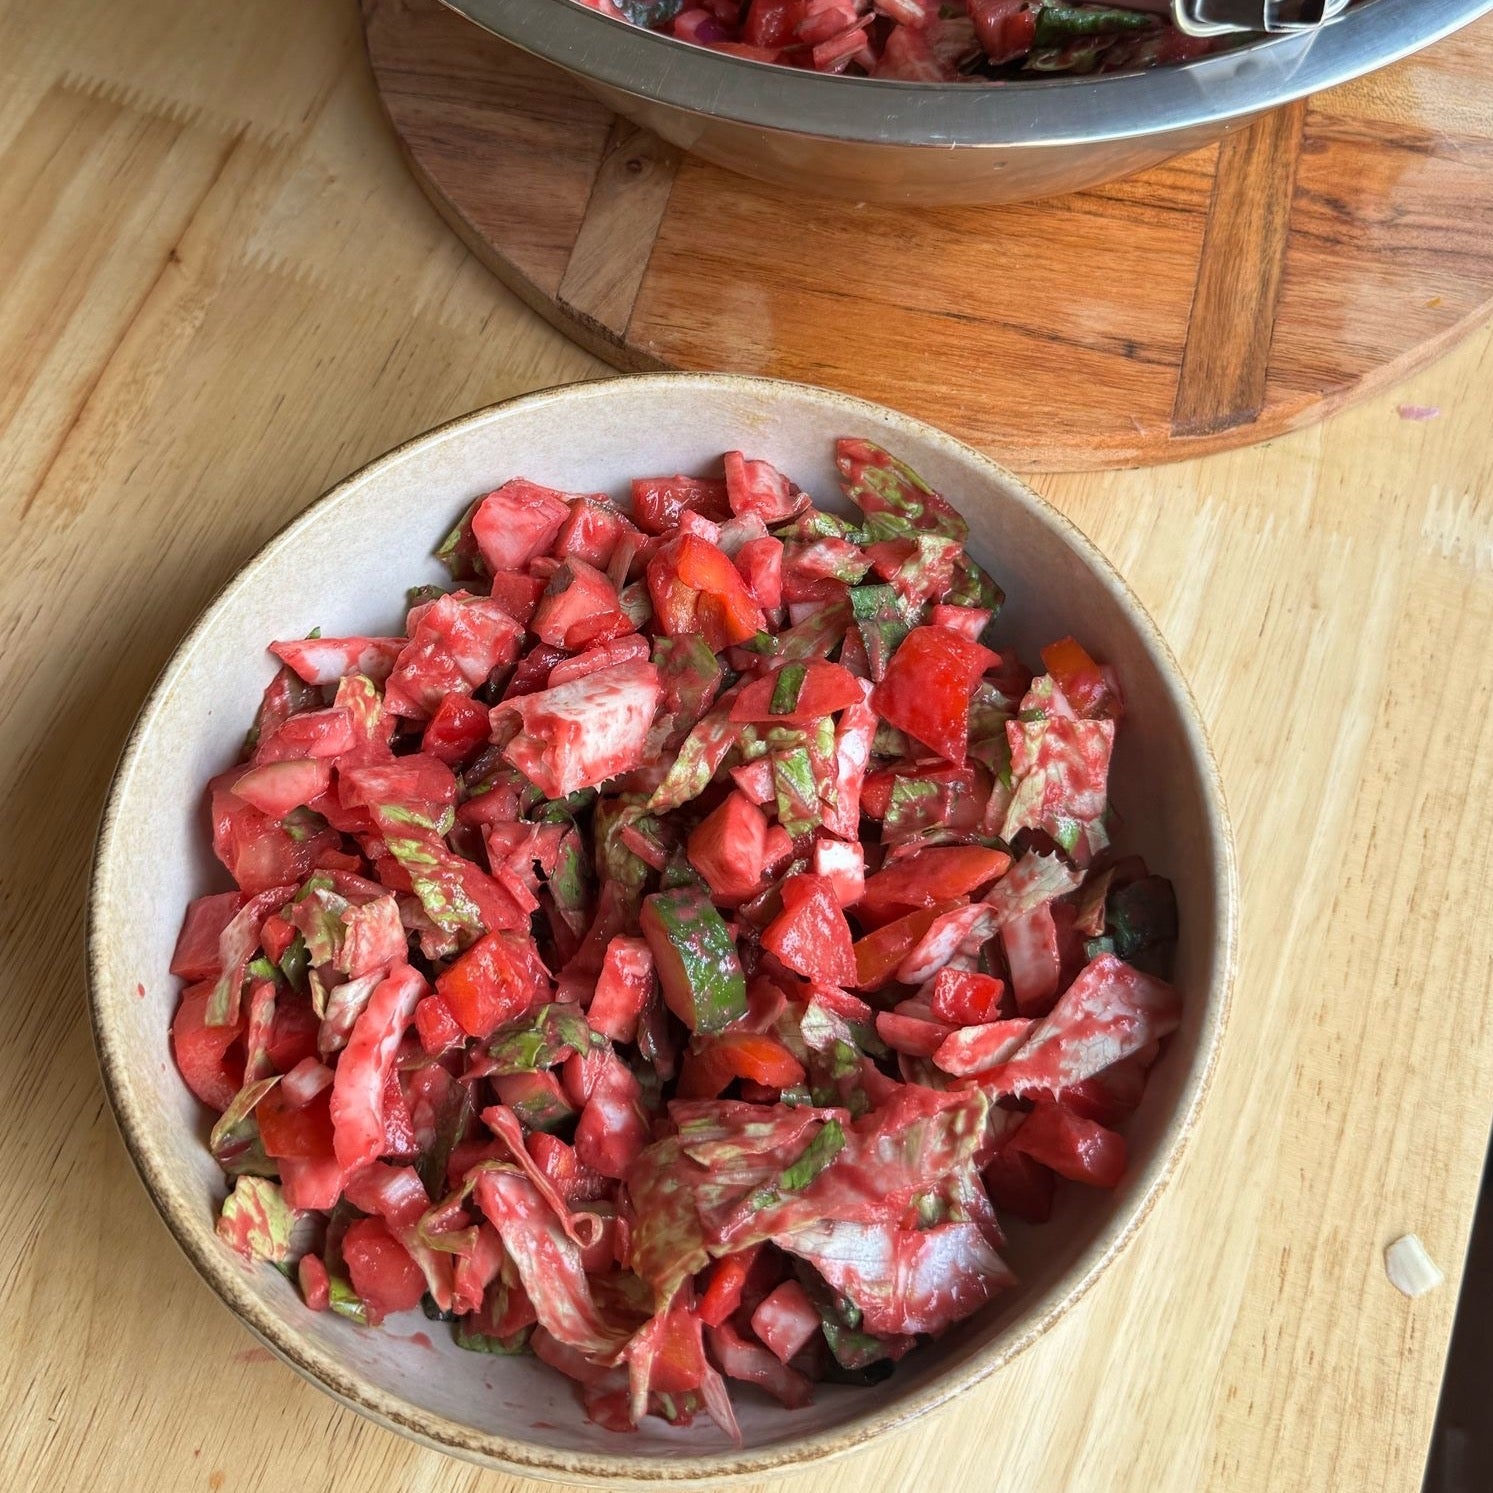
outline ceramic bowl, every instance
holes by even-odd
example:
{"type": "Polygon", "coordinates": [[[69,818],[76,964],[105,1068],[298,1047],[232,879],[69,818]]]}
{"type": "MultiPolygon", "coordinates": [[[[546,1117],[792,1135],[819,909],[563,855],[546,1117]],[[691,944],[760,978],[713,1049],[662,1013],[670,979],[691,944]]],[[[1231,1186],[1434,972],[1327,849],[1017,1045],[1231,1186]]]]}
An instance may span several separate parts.
{"type": "Polygon", "coordinates": [[[423,1443],[510,1471],[605,1483],[683,1482],[797,1467],[857,1446],[916,1418],[1000,1368],[1049,1329],[1114,1261],[1157,1198],[1197,1117],[1222,1030],[1233,957],[1236,894],[1230,836],[1218,778],[1195,706],[1167,646],[1125,583],[1086,539],[1020,481],[980,454],[922,423],[868,403],[801,385],[729,376],[652,375],[592,382],[529,395],[458,420],[398,448],[340,484],[285,529],[225,587],[180,645],[148,699],[123,754],[100,831],[90,910],[91,1011],[106,1087],[129,1152],[164,1220],[201,1275],[250,1329],[294,1367],[340,1400],[423,1443]],[[303,1307],[292,1284],[272,1267],[248,1268],[214,1237],[213,1223],[224,1184],[205,1147],[205,1117],[171,1064],[167,1030],[178,990],[167,972],[182,908],[190,897],[226,885],[210,854],[202,786],[235,758],[273,664],[264,646],[272,637],[397,631],[406,587],[443,575],[430,553],[470,498],[519,473],[561,488],[625,493],[631,475],[709,469],[721,451],[738,447],[771,460],[826,502],[837,492],[831,440],[861,434],[890,448],[957,504],[972,526],[971,550],[1008,591],[1002,638],[1034,660],[1041,644],[1072,632],[1117,669],[1130,708],[1113,764],[1113,796],[1125,826],[1122,843],[1175,880],[1182,922],[1175,974],[1186,1008],[1128,1133],[1133,1165],[1115,1193],[1067,1187],[1051,1223],[1030,1235],[1014,1229],[1009,1256],[1023,1284],[909,1359],[877,1389],[820,1386],[813,1406],[791,1414],[747,1389],[735,1395],[745,1444],[736,1448],[707,1424],[678,1431],[652,1419],[637,1435],[615,1436],[585,1421],[565,1380],[535,1360],[481,1357],[458,1350],[442,1327],[418,1319],[371,1331],[303,1307]]]}

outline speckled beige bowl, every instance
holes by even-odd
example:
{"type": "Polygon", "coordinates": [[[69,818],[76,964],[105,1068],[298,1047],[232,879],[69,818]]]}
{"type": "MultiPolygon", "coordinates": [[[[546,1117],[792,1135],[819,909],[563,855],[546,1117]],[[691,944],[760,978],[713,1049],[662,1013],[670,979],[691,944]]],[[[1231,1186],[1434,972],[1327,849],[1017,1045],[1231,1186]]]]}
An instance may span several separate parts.
{"type": "Polygon", "coordinates": [[[1161,636],[1117,574],[1081,535],[1018,480],[976,452],[916,420],[824,390],[751,378],[657,375],[593,382],[526,396],[449,424],[388,454],[339,485],[271,542],[219,595],[177,651],[144,707],[118,769],[100,834],[90,912],[91,1010],[105,1083],[132,1158],[163,1217],[196,1268],[246,1325],[297,1369],[347,1404],[427,1444],[507,1470],[581,1481],[684,1482],[803,1466],[907,1423],[1006,1364],[1072,1306],[1133,1235],[1172,1170],[1199,1109],[1223,1026],[1234,948],[1236,890],[1229,828],[1215,768],[1190,694],[1161,636]],[[177,991],[167,969],[184,902],[222,882],[208,851],[202,785],[234,759],[272,665],[265,642],[322,628],[328,635],[396,629],[407,586],[442,576],[430,553],[469,498],[518,473],[564,489],[624,492],[631,475],[704,469],[733,446],[770,459],[827,502],[837,491],[830,447],[837,434],[862,434],[891,448],[952,499],[972,525],[971,550],[1008,591],[1003,635],[1030,659],[1042,644],[1072,631],[1117,668],[1130,706],[1112,773],[1127,844],[1176,881],[1182,928],[1176,972],[1187,1011],[1129,1131],[1133,1167],[1115,1194],[1069,1188],[1046,1229],[1013,1235],[1010,1257],[1024,1284],[904,1363],[890,1380],[872,1391],[822,1386],[812,1407],[792,1414],[747,1390],[736,1395],[745,1444],[737,1449],[708,1424],[677,1431],[653,1420],[636,1436],[614,1436],[584,1421],[565,1381],[533,1359],[496,1359],[458,1351],[441,1325],[419,1321],[371,1332],[303,1307],[289,1281],[272,1269],[247,1270],[212,1233],[222,1181],[204,1146],[204,1118],[172,1067],[166,1034],[177,991]]]}

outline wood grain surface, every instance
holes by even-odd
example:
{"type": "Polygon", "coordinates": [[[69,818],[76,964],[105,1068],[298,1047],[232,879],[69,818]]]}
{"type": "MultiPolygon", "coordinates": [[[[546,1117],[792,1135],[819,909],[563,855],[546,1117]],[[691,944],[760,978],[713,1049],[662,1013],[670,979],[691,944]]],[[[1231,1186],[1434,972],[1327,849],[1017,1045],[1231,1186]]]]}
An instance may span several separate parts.
{"type": "Polygon", "coordinates": [[[608,112],[567,75],[524,57],[433,0],[361,0],[379,92],[416,175],[460,236],[512,289],[597,355],[623,368],[721,369],[807,379],[898,406],[943,426],[1025,470],[1065,471],[1153,464],[1252,442],[1304,425],[1423,366],[1493,310],[1493,95],[1478,84],[1493,64],[1493,17],[1395,69],[1276,113],[1214,148],[1125,181],[1054,202],[1021,206],[930,210],[802,199],[679,155],[631,126],[608,135],[608,112]],[[609,290],[599,317],[586,295],[604,274],[609,290]]]}
{"type": "MultiPolygon", "coordinates": [[[[454,239],[410,179],[380,113],[351,0],[0,0],[0,949],[0,1488],[19,1493],[210,1493],[240,1489],[541,1493],[405,1442],[339,1407],[257,1346],[198,1281],[152,1213],[107,1115],[86,1030],[80,937],[92,837],[116,751],[153,677],[201,604],[271,533],[339,475],[432,423],[521,390],[602,371],[508,293],[454,239]]],[[[1124,568],[1179,653],[1212,731],[1237,826],[1245,903],[1234,1017],[1210,1103],[1181,1173],[1130,1251],[1064,1324],[1016,1364],[928,1423],[839,1463],[771,1485],[785,1493],[958,1487],[984,1493],[1277,1493],[1419,1489],[1493,1103],[1493,715],[1493,465],[1488,440],[1493,338],[1486,330],[1413,382],[1288,439],[1151,472],[1047,478],[1041,488],[1124,568]],[[1412,1229],[1447,1272],[1447,1287],[1412,1304],[1384,1279],[1383,1246],[1412,1229]]],[[[582,218],[612,126],[597,113],[585,157],[543,187],[582,218]]],[[[508,208],[558,285],[570,240],[545,238],[522,202],[508,208]]],[[[1339,220],[1309,152],[1297,180],[1323,222],[1339,220]]],[[[1208,193],[1196,162],[1162,177],[1180,200],[1208,193]]],[[[1344,301],[1345,326],[1371,339],[1373,309],[1344,301]]],[[[1032,335],[1030,364],[1082,361],[1032,335]]],[[[1154,205],[1117,187],[1142,237],[1154,205]]],[[[1466,226],[1469,268],[1483,246],[1466,226]]],[[[1075,234],[1091,208],[1066,209],[1075,234]]]]}

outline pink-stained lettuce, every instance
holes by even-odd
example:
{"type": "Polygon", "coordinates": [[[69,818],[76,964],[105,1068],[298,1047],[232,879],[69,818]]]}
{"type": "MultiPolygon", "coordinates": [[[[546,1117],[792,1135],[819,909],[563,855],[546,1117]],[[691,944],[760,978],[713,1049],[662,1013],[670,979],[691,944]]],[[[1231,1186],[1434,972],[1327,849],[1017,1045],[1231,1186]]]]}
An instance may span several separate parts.
{"type": "Polygon", "coordinates": [[[335,1156],[345,1172],[377,1160],[384,1150],[384,1091],[401,1041],[413,1015],[415,1005],[428,989],[423,976],[406,964],[393,969],[372,992],[337,1063],[331,1097],[335,1156]]]}
{"type": "Polygon", "coordinates": [[[579,1249],[532,1181],[518,1171],[489,1167],[476,1178],[475,1199],[514,1262],[542,1327],[560,1342],[589,1355],[613,1360],[631,1336],[626,1327],[606,1321],[594,1301],[579,1249]]]}
{"type": "Polygon", "coordinates": [[[297,1218],[296,1210],[288,1205],[277,1182],[257,1176],[245,1175],[237,1178],[233,1189],[223,1203],[216,1231],[220,1239],[247,1260],[279,1263],[287,1259],[297,1218]]]}
{"type": "Polygon", "coordinates": [[[1037,1090],[1055,1093],[1085,1081],[1175,1031],[1181,1019],[1181,1000],[1174,987],[1105,953],[1088,964],[1047,1016],[1033,1026],[1023,1044],[1007,1061],[982,1075],[982,1084],[993,1093],[1023,1095],[1037,1090]]]}

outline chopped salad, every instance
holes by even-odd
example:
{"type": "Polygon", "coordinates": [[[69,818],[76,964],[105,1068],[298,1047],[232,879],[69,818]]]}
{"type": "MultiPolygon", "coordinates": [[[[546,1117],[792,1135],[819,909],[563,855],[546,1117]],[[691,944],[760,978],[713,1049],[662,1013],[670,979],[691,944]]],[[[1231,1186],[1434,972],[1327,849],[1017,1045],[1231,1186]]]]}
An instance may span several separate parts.
{"type": "Polygon", "coordinates": [[[660,31],[679,39],[752,60],[818,71],[911,82],[993,82],[1022,75],[1077,74],[1131,70],[1191,60],[1215,49],[1217,42],[1184,34],[1165,16],[1166,4],[1105,5],[1060,3],[1056,0],[579,0],[604,15],[660,31]]]}
{"type": "Polygon", "coordinates": [[[1180,1010],[1165,973],[1177,926],[1171,884],[1110,845],[1106,774],[1124,710],[1120,681],[1071,637],[1042,650],[1040,674],[999,643],[1000,588],[966,551],[966,522],[912,470],[870,441],[837,441],[838,480],[855,516],[832,513],[767,461],[728,451],[721,476],[636,479],[628,506],[515,478],[475,501],[440,549],[452,585],[415,589],[398,636],[284,639],[241,760],[208,785],[213,848],[234,884],[188,906],[171,967],[184,984],[170,1033],[181,1077],[215,1116],[208,1145],[230,1182],[217,1231],[234,1250],[292,1273],[308,1306],[369,1325],[422,1308],[476,1353],[532,1354],[571,1379],[591,1419],[624,1431],[651,1414],[681,1424],[702,1412],[736,1435],[729,1382],[802,1407],[819,1381],[865,1384],[1015,1283],[1003,1254],[1009,1220],[1043,1223],[1068,1183],[1113,1188],[1126,1172],[1125,1121],[1180,1010]]]}

